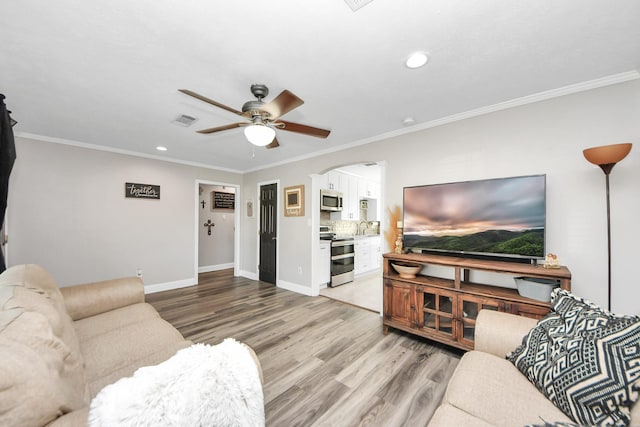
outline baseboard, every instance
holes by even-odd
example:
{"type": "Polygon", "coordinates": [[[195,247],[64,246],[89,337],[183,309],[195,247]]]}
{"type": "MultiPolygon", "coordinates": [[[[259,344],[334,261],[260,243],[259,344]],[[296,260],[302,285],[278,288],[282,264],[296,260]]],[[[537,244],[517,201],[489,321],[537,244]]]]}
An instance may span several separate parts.
{"type": "Polygon", "coordinates": [[[222,270],[227,269],[234,268],[234,263],[233,262],[229,263],[214,265],[204,266],[198,267],[198,273],[204,273],[222,270]]]}
{"type": "Polygon", "coordinates": [[[294,292],[308,296],[313,296],[311,291],[312,291],[310,287],[300,285],[295,283],[279,280],[277,284],[277,287],[294,292]]]}
{"type": "Polygon", "coordinates": [[[197,282],[192,278],[177,281],[148,285],[144,285],[144,293],[149,294],[163,291],[177,289],[197,285],[197,282]]]}
{"type": "MultiPolygon", "coordinates": [[[[308,287],[294,283],[281,280],[277,281],[277,287],[283,289],[298,293],[304,295],[309,296],[313,296],[310,287],[308,287]]],[[[239,272],[239,276],[247,278],[253,280],[259,280],[259,277],[257,273],[242,270],[239,272]]]]}
{"type": "Polygon", "coordinates": [[[244,277],[249,279],[252,280],[259,280],[257,273],[246,271],[244,270],[240,270],[238,274],[240,277],[244,277]]]}

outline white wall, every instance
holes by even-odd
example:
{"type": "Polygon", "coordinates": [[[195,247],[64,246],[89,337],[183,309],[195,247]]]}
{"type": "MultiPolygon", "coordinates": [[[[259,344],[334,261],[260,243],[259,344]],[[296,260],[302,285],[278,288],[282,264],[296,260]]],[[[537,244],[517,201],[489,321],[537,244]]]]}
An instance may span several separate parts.
{"type": "Polygon", "coordinates": [[[199,197],[200,201],[204,200],[205,204],[204,208],[198,203],[199,220],[198,229],[198,264],[200,272],[214,271],[223,268],[232,268],[234,260],[234,210],[222,209],[212,209],[212,191],[235,194],[235,188],[212,185],[207,185],[201,184],[200,186],[203,190],[199,197]],[[208,234],[208,228],[203,225],[209,220],[216,225],[211,228],[211,235],[208,234]]]}
{"type": "MultiPolygon", "coordinates": [[[[535,174],[547,174],[547,251],[557,254],[573,273],[573,291],[606,307],[607,302],[606,241],[606,218],[604,174],[584,159],[582,150],[589,147],[630,141],[635,144],[629,156],[613,169],[611,176],[612,256],[613,310],[626,313],[639,313],[640,288],[637,283],[634,265],[637,244],[640,240],[640,150],[640,79],[628,82],[578,93],[492,113],[281,166],[246,174],[243,179],[243,188],[254,193],[255,183],[270,178],[281,177],[283,187],[304,183],[308,190],[311,182],[308,174],[321,173],[339,165],[386,160],[385,201],[383,222],[387,221],[386,207],[402,204],[402,187],[414,185],[535,174]]],[[[310,267],[310,222],[283,219],[283,234],[279,240],[281,265],[280,279],[311,288],[310,267]],[[298,265],[303,269],[303,275],[296,274],[298,265]]],[[[255,271],[255,246],[245,244],[241,264],[243,269],[255,271]]],[[[243,216],[243,242],[250,243],[254,235],[255,226],[243,216]]],[[[306,191],[306,203],[310,206],[311,193],[306,191]]]]}
{"type": "Polygon", "coordinates": [[[125,276],[135,275],[138,268],[142,269],[145,286],[182,286],[195,283],[195,223],[196,216],[195,183],[197,179],[239,185],[242,176],[236,174],[73,146],[16,138],[17,159],[11,176],[8,205],[9,264],[36,263],[49,270],[61,286],[125,276]],[[161,185],[161,200],[124,199],[124,182],[131,182],[161,185]]]}

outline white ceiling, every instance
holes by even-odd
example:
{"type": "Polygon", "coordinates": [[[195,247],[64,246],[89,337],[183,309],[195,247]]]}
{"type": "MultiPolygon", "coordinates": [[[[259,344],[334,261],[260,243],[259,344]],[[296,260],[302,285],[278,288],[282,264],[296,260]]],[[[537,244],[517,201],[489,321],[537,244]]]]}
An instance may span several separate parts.
{"type": "Polygon", "coordinates": [[[429,0],[376,0],[355,12],[342,0],[223,1],[219,0],[122,0],[100,1],[72,0],[19,0],[3,2],[0,18],[0,91],[18,124],[14,129],[20,135],[95,145],[239,171],[247,171],[372,139],[403,129],[402,119],[413,116],[416,129],[428,122],[537,93],[640,69],[640,1],[634,0],[429,0]],[[237,122],[237,116],[177,92],[181,88],[189,89],[237,109],[252,96],[248,87],[257,81],[270,87],[269,101],[286,87],[306,102],[282,119],[332,130],[330,137],[325,140],[278,130],[280,148],[269,150],[250,145],[239,129],[208,135],[196,134],[195,130],[237,122]],[[428,51],[430,62],[421,69],[411,70],[402,65],[405,58],[414,50],[428,51]],[[187,128],[170,123],[180,114],[194,115],[199,121],[187,128]],[[164,145],[169,151],[160,154],[154,147],[164,145]]]}

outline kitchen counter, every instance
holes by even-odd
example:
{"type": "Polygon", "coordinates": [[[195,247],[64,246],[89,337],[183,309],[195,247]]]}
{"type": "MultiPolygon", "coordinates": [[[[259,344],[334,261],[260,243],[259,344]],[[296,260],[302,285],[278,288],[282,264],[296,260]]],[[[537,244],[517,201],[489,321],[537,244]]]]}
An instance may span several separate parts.
{"type": "Polygon", "coordinates": [[[333,240],[345,240],[349,239],[360,240],[372,238],[376,237],[380,237],[380,234],[374,234],[358,235],[354,235],[350,234],[352,235],[336,235],[333,240]]]}

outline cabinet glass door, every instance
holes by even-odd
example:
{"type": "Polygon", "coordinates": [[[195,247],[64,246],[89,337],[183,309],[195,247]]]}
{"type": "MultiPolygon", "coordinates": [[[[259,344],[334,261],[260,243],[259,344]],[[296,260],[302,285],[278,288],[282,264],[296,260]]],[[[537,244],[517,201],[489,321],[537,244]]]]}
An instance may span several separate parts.
{"type": "Polygon", "coordinates": [[[455,295],[444,290],[426,289],[419,293],[419,298],[422,308],[421,312],[422,318],[420,323],[423,330],[445,335],[450,339],[455,336],[456,330],[454,321],[456,308],[454,303],[455,299],[455,295]]]}
{"type": "Polygon", "coordinates": [[[476,321],[479,311],[485,309],[499,311],[499,303],[496,301],[468,295],[460,295],[459,300],[462,323],[462,331],[459,340],[465,344],[473,346],[476,321]]]}

